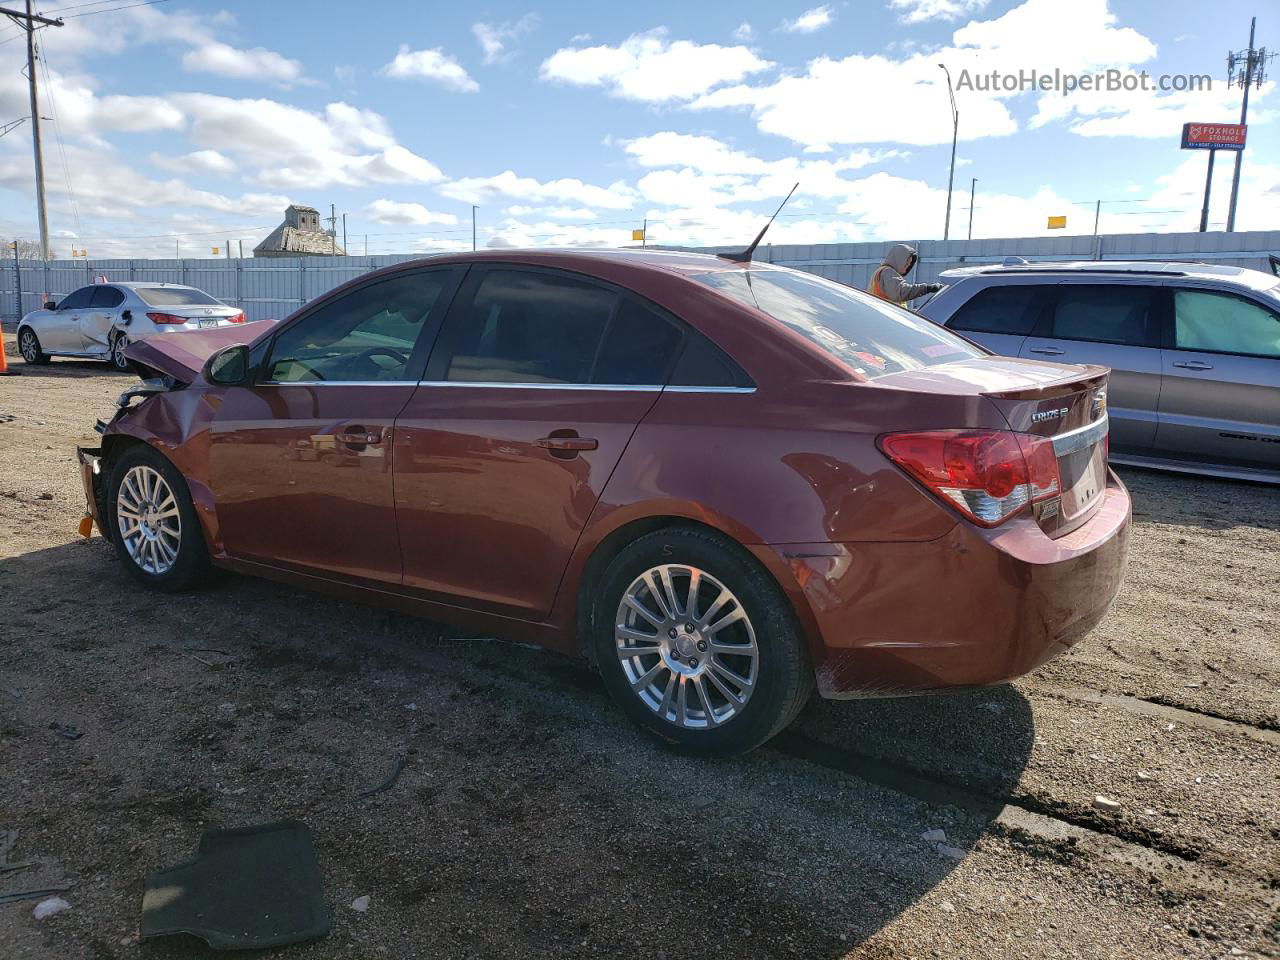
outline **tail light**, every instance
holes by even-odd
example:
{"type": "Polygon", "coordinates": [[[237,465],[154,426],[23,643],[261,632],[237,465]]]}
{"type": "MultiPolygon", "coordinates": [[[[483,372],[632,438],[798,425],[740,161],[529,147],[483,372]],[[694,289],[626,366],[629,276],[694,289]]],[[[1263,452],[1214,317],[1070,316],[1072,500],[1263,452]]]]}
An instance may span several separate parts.
{"type": "Polygon", "coordinates": [[[241,324],[246,322],[245,314],[241,311],[226,318],[231,324],[241,324]]]}
{"type": "Polygon", "coordinates": [[[147,317],[157,324],[185,324],[189,322],[189,318],[179,316],[171,314],[158,312],[147,312],[147,317]]]}
{"type": "Polygon", "coordinates": [[[880,439],[881,450],[896,464],[968,518],[989,528],[1000,524],[1029,504],[1060,495],[1061,486],[1057,457],[1050,438],[1005,431],[983,430],[943,430],[926,432],[889,434],[880,439]]]}

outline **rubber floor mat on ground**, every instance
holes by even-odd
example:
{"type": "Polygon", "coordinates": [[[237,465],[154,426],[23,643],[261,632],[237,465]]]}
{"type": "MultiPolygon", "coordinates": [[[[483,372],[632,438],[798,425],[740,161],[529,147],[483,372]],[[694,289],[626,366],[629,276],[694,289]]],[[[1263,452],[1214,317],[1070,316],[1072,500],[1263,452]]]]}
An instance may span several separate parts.
{"type": "Polygon", "coordinates": [[[324,900],[322,884],[309,829],[297,820],[264,825],[204,832],[195,859],[148,876],[142,907],[141,937],[145,939],[178,933],[192,934],[218,949],[264,948],[320,938],[329,932],[332,916],[324,900]]]}

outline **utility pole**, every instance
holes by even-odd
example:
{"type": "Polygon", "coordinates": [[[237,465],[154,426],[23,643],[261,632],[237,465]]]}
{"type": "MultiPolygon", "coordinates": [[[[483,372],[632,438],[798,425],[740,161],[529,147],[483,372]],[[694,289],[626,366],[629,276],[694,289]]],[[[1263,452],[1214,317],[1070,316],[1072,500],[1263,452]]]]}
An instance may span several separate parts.
{"type": "Polygon", "coordinates": [[[647,217],[643,219],[642,232],[642,248],[647,247],[647,217]]]}
{"type": "MultiPolygon", "coordinates": [[[[1265,62],[1275,56],[1264,48],[1254,49],[1256,25],[1256,16],[1251,21],[1249,45],[1246,51],[1228,53],[1228,86],[1239,85],[1243,92],[1240,125],[1246,125],[1250,88],[1254,83],[1260,88],[1265,79],[1265,62]]],[[[1238,193],[1243,154],[1243,148],[1236,153],[1226,230],[1231,233],[1235,228],[1238,193]]],[[[1209,161],[1212,166],[1212,150],[1209,161]]]]}
{"type": "Polygon", "coordinates": [[[344,252],[350,253],[347,246],[347,213],[342,214],[343,233],[344,241],[344,252]]]}
{"type": "Polygon", "coordinates": [[[473,252],[477,249],[476,228],[476,218],[477,206],[472,204],[472,215],[473,237],[473,244],[472,246],[473,252]]]}
{"type": "Polygon", "coordinates": [[[953,121],[953,139],[946,211],[946,218],[944,230],[944,240],[949,239],[949,223],[950,217],[954,176],[957,140],[958,136],[958,120],[959,114],[956,106],[952,82],[947,67],[943,64],[938,64],[946,75],[953,121]]]}
{"type": "Polygon", "coordinates": [[[243,244],[243,239],[237,241],[238,245],[239,259],[244,259],[243,244]]]}
{"type": "Polygon", "coordinates": [[[976,178],[971,178],[971,193],[969,213],[968,240],[972,240],[972,232],[974,208],[974,202],[976,187],[976,178]]]}
{"type": "Polygon", "coordinates": [[[331,214],[330,218],[326,218],[330,225],[329,233],[331,238],[331,255],[336,255],[336,224],[337,220],[336,209],[336,205],[331,202],[331,214]]]}
{"type": "Polygon", "coordinates": [[[232,259],[231,248],[231,243],[229,239],[225,243],[225,255],[227,260],[232,259]]]}
{"type": "MultiPolygon", "coordinates": [[[[1210,148],[1203,202],[1200,223],[1199,232],[1207,232],[1212,180],[1216,150],[1210,148]]],[[[1235,198],[1233,190],[1232,201],[1233,211],[1235,198]]]]}
{"type": "Polygon", "coordinates": [[[25,13],[1,7],[0,12],[7,16],[26,31],[29,91],[33,142],[39,230],[40,234],[41,258],[47,261],[50,257],[48,225],[37,83],[35,34],[36,24],[60,27],[64,25],[62,19],[51,19],[33,13],[33,0],[26,0],[25,13]]]}
{"type": "Polygon", "coordinates": [[[1100,199],[1096,201],[1095,208],[1095,222],[1093,234],[1095,237],[1098,235],[1100,218],[1100,209],[1101,201],[1100,199]]]}

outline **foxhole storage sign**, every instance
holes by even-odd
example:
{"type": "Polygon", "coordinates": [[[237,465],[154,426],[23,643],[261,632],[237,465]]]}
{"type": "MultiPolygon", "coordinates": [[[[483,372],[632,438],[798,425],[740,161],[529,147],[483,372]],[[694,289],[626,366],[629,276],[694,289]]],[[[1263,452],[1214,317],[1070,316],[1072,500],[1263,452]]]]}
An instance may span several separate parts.
{"type": "Polygon", "coordinates": [[[1183,125],[1181,149],[1215,149],[1241,150],[1245,148],[1247,126],[1243,124],[1212,124],[1191,122],[1183,125]]]}

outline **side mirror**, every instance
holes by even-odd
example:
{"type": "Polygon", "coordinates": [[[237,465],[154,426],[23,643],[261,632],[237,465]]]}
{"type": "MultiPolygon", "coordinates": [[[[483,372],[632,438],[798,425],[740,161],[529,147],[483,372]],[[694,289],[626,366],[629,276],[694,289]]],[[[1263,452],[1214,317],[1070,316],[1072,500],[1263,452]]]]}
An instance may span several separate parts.
{"type": "Polygon", "coordinates": [[[132,311],[128,309],[121,312],[121,318],[126,326],[131,324],[133,318],[132,311]]]}
{"type": "Polygon", "coordinates": [[[239,385],[247,382],[250,374],[250,352],[248,346],[243,344],[234,344],[223,348],[209,357],[203,368],[204,379],[210,383],[226,386],[239,385]]]}
{"type": "Polygon", "coordinates": [[[53,311],[57,309],[57,305],[55,301],[50,300],[43,303],[43,309],[50,311],[53,311]]]}

